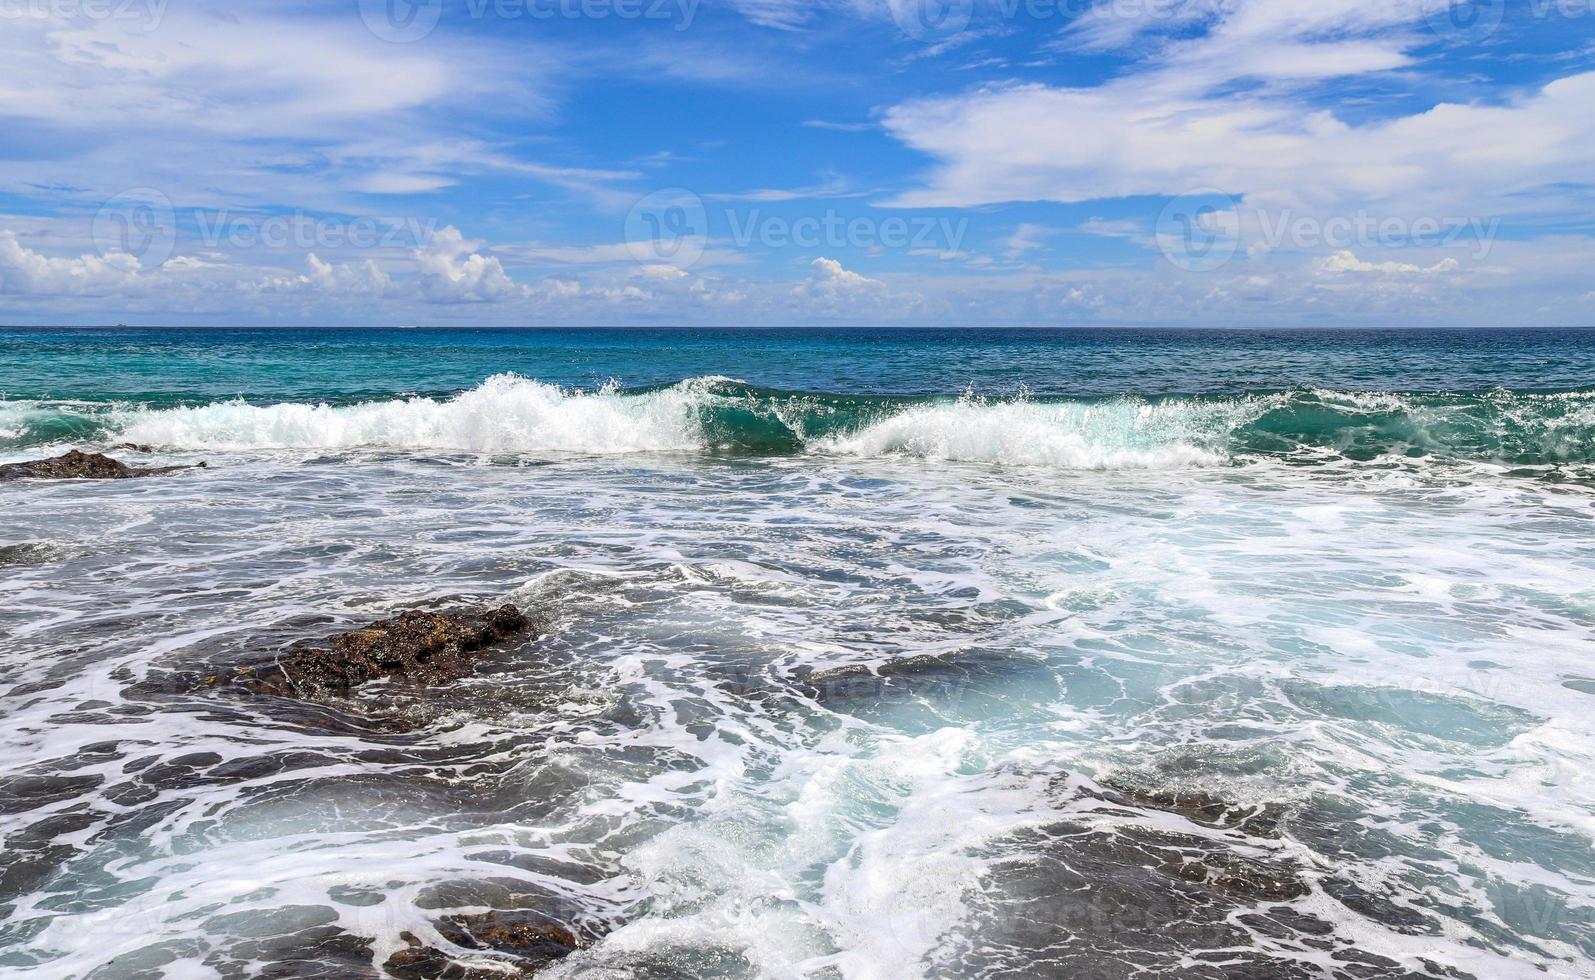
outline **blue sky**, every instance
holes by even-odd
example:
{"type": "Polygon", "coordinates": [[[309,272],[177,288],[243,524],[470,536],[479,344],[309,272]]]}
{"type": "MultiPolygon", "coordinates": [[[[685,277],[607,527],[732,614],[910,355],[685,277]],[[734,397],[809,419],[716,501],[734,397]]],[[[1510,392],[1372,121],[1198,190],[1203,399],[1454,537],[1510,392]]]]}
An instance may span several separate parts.
{"type": "Polygon", "coordinates": [[[525,0],[343,0],[321,4],[131,0],[0,0],[0,323],[968,325],[1589,325],[1595,318],[1595,0],[525,0]]]}

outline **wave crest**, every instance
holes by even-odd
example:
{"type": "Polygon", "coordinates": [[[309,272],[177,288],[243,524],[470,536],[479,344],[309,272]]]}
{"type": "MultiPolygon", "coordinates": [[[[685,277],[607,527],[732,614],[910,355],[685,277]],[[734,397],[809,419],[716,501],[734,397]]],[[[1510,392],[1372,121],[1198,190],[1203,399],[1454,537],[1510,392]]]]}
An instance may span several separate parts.
{"type": "Polygon", "coordinates": [[[702,427],[693,420],[692,404],[704,396],[707,378],[645,395],[624,395],[612,386],[593,392],[573,391],[508,374],[489,377],[482,385],[447,399],[416,397],[343,406],[297,403],[256,406],[239,401],[138,413],[127,421],[121,435],[130,441],[185,448],[226,450],[395,448],[492,452],[543,452],[618,453],[704,449],[702,427]]]}
{"type": "Polygon", "coordinates": [[[702,377],[659,388],[574,390],[502,373],[452,397],[409,396],[350,404],[291,402],[258,406],[241,400],[172,408],[79,402],[0,401],[0,448],[127,441],[197,451],[388,449],[422,451],[609,454],[714,451],[765,456],[807,454],[868,458],[900,456],[927,460],[1097,470],[1188,468],[1267,458],[1306,464],[1331,461],[1458,460],[1536,467],[1585,466],[1595,461],[1595,392],[1527,393],[1502,390],[1455,394],[1297,390],[1284,393],[1068,400],[804,394],[763,389],[725,377],[702,377]]]}
{"type": "Polygon", "coordinates": [[[1148,469],[1218,465],[1226,461],[1225,441],[1234,428],[1263,411],[1254,399],[1206,403],[1179,401],[1144,402],[1125,400],[1090,403],[1039,404],[1027,400],[993,403],[967,397],[955,403],[915,407],[876,421],[853,433],[818,440],[815,449],[854,456],[906,455],[930,459],[1093,470],[1148,469]]]}

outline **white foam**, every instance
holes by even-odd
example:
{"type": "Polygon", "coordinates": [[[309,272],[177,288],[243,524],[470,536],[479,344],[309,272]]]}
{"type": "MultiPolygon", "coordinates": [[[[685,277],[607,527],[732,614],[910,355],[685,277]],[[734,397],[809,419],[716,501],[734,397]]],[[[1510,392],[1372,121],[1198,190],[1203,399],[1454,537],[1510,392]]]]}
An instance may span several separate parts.
{"type": "MultiPolygon", "coordinates": [[[[412,397],[347,405],[288,403],[260,406],[234,401],[191,407],[121,413],[119,438],[166,447],[202,450],[319,449],[373,448],[497,452],[568,452],[613,454],[704,450],[716,443],[705,424],[706,412],[742,401],[724,390],[727,378],[696,378],[653,392],[625,393],[613,387],[585,393],[503,373],[451,398],[412,397]]],[[[958,401],[914,407],[874,421],[851,433],[811,440],[808,445],[817,452],[856,457],[914,456],[926,459],[1101,470],[1179,468],[1222,464],[1227,433],[1262,412],[1262,400],[1207,402],[1176,400],[1151,403],[1134,400],[1037,404],[1026,399],[997,403],[966,396],[958,401]]]]}
{"type": "Polygon", "coordinates": [[[130,414],[122,433],[124,439],[163,446],[216,450],[389,448],[499,452],[541,452],[620,453],[700,449],[705,443],[695,410],[709,396],[709,379],[695,379],[652,394],[624,395],[610,387],[592,393],[570,390],[503,373],[449,399],[415,397],[342,406],[300,403],[257,406],[238,401],[130,414]]]}
{"type": "Polygon", "coordinates": [[[1181,399],[1154,403],[1126,400],[1089,403],[1039,404],[1025,400],[997,403],[966,397],[955,402],[914,408],[879,421],[855,433],[820,441],[816,447],[834,453],[857,456],[908,455],[931,459],[1094,470],[1156,469],[1219,465],[1224,461],[1223,440],[1233,427],[1261,413],[1263,402],[1254,400],[1204,404],[1181,399]]]}

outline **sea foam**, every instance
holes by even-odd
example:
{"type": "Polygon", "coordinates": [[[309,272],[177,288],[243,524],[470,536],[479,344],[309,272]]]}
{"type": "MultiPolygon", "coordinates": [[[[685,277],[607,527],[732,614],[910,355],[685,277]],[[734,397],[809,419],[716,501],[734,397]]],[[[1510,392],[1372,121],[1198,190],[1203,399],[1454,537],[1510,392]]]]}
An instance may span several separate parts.
{"type": "Polygon", "coordinates": [[[657,391],[625,392],[614,386],[582,392],[503,373],[451,398],[411,397],[346,405],[288,403],[260,406],[238,401],[122,414],[119,438],[177,449],[220,450],[376,448],[492,452],[563,452],[613,454],[751,447],[757,429],[779,428],[794,444],[813,453],[858,457],[900,456],[1074,469],[1139,469],[1212,465],[1223,462],[1226,433],[1261,409],[1250,402],[1138,401],[1035,403],[1027,399],[990,401],[971,397],[912,405],[880,406],[823,435],[804,435],[808,415],[822,412],[775,401],[727,378],[694,378],[657,391]]]}
{"type": "Polygon", "coordinates": [[[689,381],[648,395],[623,395],[611,386],[594,392],[575,391],[503,373],[449,399],[414,397],[341,406],[301,403],[256,406],[239,401],[138,413],[129,417],[121,435],[128,440],[176,448],[233,450],[390,448],[495,452],[543,452],[619,453],[702,449],[702,433],[691,407],[702,398],[701,385],[689,381]]]}
{"type": "Polygon", "coordinates": [[[928,459],[1098,470],[1143,469],[1215,465],[1225,462],[1224,443],[1231,430],[1261,410],[1257,404],[1236,401],[1201,404],[1182,400],[1151,403],[1125,400],[1044,404],[1023,400],[995,403],[966,397],[952,404],[933,404],[912,408],[870,424],[854,433],[818,441],[817,449],[853,456],[909,455],[928,459]]]}

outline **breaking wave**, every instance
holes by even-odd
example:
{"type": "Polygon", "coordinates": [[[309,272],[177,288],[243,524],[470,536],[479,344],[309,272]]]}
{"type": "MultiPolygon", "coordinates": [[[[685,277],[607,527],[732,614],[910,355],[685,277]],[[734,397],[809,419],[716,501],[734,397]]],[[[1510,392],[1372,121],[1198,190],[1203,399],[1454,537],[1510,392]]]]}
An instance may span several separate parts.
{"type": "Polygon", "coordinates": [[[1268,394],[1085,399],[859,396],[780,392],[721,377],[699,377],[661,388],[576,390],[503,373],[454,396],[408,396],[376,401],[254,404],[242,400],[164,407],[57,402],[0,402],[0,447],[12,449],[71,441],[131,442],[178,450],[229,451],[298,449],[610,454],[662,452],[720,452],[759,455],[820,454],[853,457],[902,457],[1072,469],[1156,469],[1222,465],[1264,456],[1299,462],[1433,458],[1529,465],[1595,463],[1595,392],[1525,393],[1502,390],[1453,394],[1363,393],[1306,389],[1268,394]]]}

